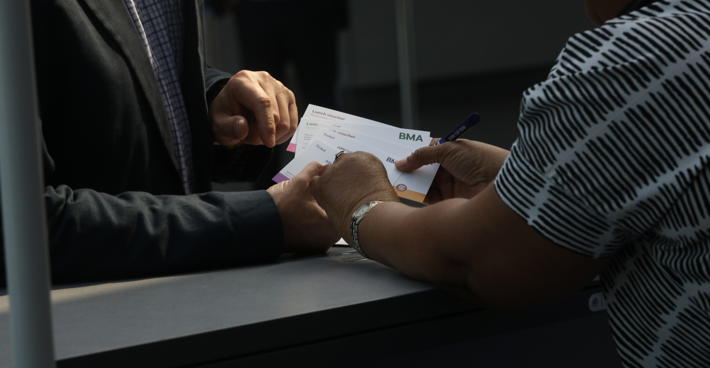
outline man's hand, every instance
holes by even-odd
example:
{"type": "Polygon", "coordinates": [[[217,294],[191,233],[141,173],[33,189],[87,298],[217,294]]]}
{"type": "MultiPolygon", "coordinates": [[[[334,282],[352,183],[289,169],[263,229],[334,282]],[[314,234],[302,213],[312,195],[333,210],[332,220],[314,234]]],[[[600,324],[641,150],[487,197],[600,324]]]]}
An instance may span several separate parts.
{"type": "Polygon", "coordinates": [[[217,142],[226,146],[233,146],[239,144],[264,145],[270,148],[287,140],[294,134],[298,123],[298,112],[294,94],[279,81],[270,76],[267,72],[262,71],[258,72],[242,70],[231,77],[227,83],[211,103],[209,112],[213,122],[212,129],[217,142]]]}
{"type": "Polygon", "coordinates": [[[397,169],[406,172],[411,172],[424,165],[435,163],[441,164],[425,200],[429,204],[452,198],[471,198],[483,190],[496,176],[509,153],[507,150],[494,146],[479,142],[462,139],[435,146],[424,147],[417,150],[408,157],[395,163],[397,169]]]}
{"type": "Polygon", "coordinates": [[[390,183],[385,169],[379,159],[369,153],[361,152],[355,152],[341,155],[332,165],[326,166],[322,173],[314,179],[311,185],[311,192],[317,201],[325,210],[334,228],[345,240],[350,241],[350,223],[353,212],[361,205],[372,200],[393,201],[399,200],[390,183]]]}
{"type": "Polygon", "coordinates": [[[309,192],[309,187],[313,178],[323,170],[324,166],[314,162],[306,167],[303,171],[290,180],[279,183],[266,190],[272,197],[279,211],[282,221],[284,230],[286,250],[296,252],[324,252],[337,241],[338,237],[328,220],[326,213],[316,202],[309,192]]]}

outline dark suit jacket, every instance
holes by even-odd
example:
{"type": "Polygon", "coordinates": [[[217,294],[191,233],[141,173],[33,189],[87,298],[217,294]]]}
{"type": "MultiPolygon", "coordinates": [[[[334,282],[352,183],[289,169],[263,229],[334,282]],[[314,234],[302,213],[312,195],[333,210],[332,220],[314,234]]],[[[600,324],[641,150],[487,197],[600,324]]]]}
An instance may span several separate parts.
{"type": "Polygon", "coordinates": [[[37,82],[44,142],[45,176],[53,282],[132,277],[226,266],[270,258],[281,252],[283,242],[280,218],[271,197],[264,191],[237,193],[209,193],[211,180],[231,179],[254,180],[270,156],[270,150],[260,147],[244,147],[234,150],[221,149],[213,144],[206,99],[214,96],[229,75],[206,67],[202,53],[201,26],[201,2],[184,0],[185,27],[184,70],[182,85],[192,133],[196,195],[183,195],[174,148],[159,90],[144,45],[121,0],[34,0],[32,6],[37,82]]]}

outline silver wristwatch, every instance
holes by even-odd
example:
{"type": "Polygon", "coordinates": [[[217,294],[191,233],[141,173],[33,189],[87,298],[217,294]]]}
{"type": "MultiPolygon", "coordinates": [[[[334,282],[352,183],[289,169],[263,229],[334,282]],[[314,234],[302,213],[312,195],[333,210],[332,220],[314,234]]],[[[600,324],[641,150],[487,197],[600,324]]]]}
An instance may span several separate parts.
{"type": "Polygon", "coordinates": [[[380,201],[371,201],[362,205],[352,214],[351,223],[351,247],[360,253],[362,256],[367,257],[361,248],[359,243],[358,228],[359,224],[363,219],[366,214],[373,208],[379,204],[384,202],[380,201]]]}

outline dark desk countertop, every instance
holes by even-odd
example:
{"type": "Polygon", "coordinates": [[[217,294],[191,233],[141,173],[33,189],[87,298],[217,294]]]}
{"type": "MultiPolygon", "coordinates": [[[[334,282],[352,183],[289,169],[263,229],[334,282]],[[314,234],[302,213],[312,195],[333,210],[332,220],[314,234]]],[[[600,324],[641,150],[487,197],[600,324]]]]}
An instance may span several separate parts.
{"type": "MultiPolygon", "coordinates": [[[[486,311],[472,300],[407,278],[375,262],[363,259],[348,248],[335,247],[327,255],[283,260],[278,263],[192,274],[61,288],[52,291],[55,348],[59,366],[123,367],[128,366],[181,366],[228,362],[265,353],[337,339],[347,339],[376,331],[398,328],[428,321],[445,320],[452,326],[446,329],[448,336],[464,333],[497,334],[502,330],[523,328],[531,319],[558,320],[589,313],[586,300],[597,291],[591,288],[572,301],[539,311],[526,313],[486,311]],[[477,327],[454,332],[462,323],[477,327]]],[[[0,298],[0,366],[9,366],[8,298],[4,294],[0,298]]]]}
{"type": "MultiPolygon", "coordinates": [[[[333,324],[319,323],[318,332],[306,325],[299,327],[309,329],[301,331],[286,330],[283,322],[288,319],[309,321],[314,314],[375,302],[384,302],[380,307],[386,310],[388,299],[437,292],[428,285],[408,279],[377,263],[363,259],[345,248],[333,248],[328,255],[287,260],[278,263],[209,272],[85,286],[59,288],[52,291],[54,332],[57,360],[154,344],[150,349],[161,350],[159,342],[171,341],[176,344],[201,342],[204,334],[217,331],[227,334],[233,342],[228,354],[252,352],[280,345],[350,333],[352,329],[373,328],[421,317],[421,310],[397,311],[400,321],[390,317],[370,320],[367,327],[360,325],[357,320],[345,321],[337,317],[333,324]],[[282,327],[268,325],[276,320],[282,327]]],[[[9,357],[8,298],[4,294],[0,299],[0,365],[7,364],[9,357]]],[[[172,356],[180,363],[191,361],[189,352],[173,351],[172,356]]],[[[471,308],[465,303],[459,303],[454,309],[471,308]]],[[[438,313],[450,312],[446,307],[438,313]]]]}

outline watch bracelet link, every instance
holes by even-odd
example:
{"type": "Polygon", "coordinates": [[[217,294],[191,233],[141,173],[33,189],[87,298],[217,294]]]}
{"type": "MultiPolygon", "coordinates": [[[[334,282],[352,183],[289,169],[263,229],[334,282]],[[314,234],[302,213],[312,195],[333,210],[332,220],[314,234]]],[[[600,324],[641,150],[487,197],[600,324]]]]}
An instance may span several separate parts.
{"type": "Polygon", "coordinates": [[[383,201],[371,201],[362,205],[355,210],[352,215],[351,220],[351,242],[350,246],[362,255],[362,256],[367,257],[367,256],[360,246],[359,239],[358,228],[360,223],[368,212],[383,201]]]}

